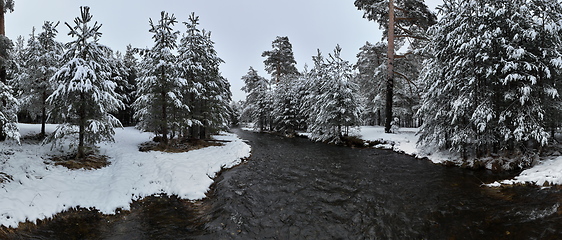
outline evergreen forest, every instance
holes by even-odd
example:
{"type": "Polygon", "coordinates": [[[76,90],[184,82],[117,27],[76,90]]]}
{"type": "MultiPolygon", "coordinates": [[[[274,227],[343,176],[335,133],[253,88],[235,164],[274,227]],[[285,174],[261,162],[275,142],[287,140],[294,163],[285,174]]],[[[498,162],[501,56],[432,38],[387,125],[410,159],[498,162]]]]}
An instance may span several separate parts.
{"type": "MultiPolygon", "coordinates": [[[[562,85],[562,8],[558,0],[447,0],[433,13],[422,0],[356,0],[354,4],[364,17],[378,24],[384,36],[379,42],[367,42],[359,49],[343,49],[338,44],[326,54],[319,50],[311,59],[312,64],[298,70],[289,36],[277,36],[262,54],[264,71],[270,76],[261,76],[253,65],[242,78],[246,100],[233,103],[229,82],[218,69],[223,62],[215,48],[210,31],[200,28],[199,16],[193,13],[182,23],[172,13],[162,12],[159,19],[149,19],[148,24],[154,46],[143,49],[129,46],[123,54],[99,43],[103,29],[88,7],[83,7],[72,23],[47,22],[39,29],[33,29],[28,38],[20,37],[12,41],[0,33],[0,140],[20,138],[16,123],[59,124],[54,133],[47,134],[43,126],[40,138],[46,143],[58,144],[63,140],[74,139],[77,157],[83,157],[100,142],[113,140],[114,129],[123,126],[135,126],[142,131],[152,132],[160,143],[165,145],[178,139],[206,139],[238,122],[252,125],[254,129],[294,136],[299,132],[308,132],[312,140],[337,144],[347,141],[360,125],[383,125],[387,133],[397,132],[399,128],[418,128],[418,147],[430,151],[450,152],[462,160],[503,158],[516,159],[513,168],[526,168],[543,150],[556,144],[562,106],[559,92],[562,85]],[[354,62],[341,58],[341,51],[358,51],[354,62]],[[73,40],[65,43],[57,42],[59,31],[69,34],[73,40]]],[[[1,1],[4,9],[2,16],[14,10],[14,1],[1,1]]]]}

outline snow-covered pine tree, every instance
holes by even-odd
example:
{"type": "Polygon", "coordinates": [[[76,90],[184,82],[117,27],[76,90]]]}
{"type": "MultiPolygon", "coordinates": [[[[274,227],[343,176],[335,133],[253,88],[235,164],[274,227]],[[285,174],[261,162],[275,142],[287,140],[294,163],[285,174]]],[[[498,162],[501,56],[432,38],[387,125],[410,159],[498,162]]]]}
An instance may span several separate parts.
{"type": "Polygon", "coordinates": [[[315,70],[319,74],[317,77],[318,91],[312,99],[312,112],[309,119],[309,129],[312,140],[334,143],[340,143],[343,135],[348,135],[351,126],[356,126],[360,121],[361,107],[360,107],[357,94],[357,86],[352,80],[352,74],[353,68],[351,64],[341,58],[341,49],[338,44],[333,53],[324,61],[322,57],[317,56],[315,59],[315,67],[324,68],[315,70]]]}
{"type": "Polygon", "coordinates": [[[130,104],[131,102],[130,98],[134,93],[135,86],[129,83],[128,78],[129,70],[125,64],[124,57],[121,52],[117,51],[115,53],[109,49],[106,53],[106,58],[108,62],[108,66],[107,66],[110,70],[110,74],[111,80],[116,83],[115,93],[116,92],[119,98],[124,104],[123,108],[116,112],[112,112],[123,125],[130,125],[132,121],[131,120],[133,116],[131,114],[130,104]]]}
{"type": "Polygon", "coordinates": [[[269,82],[266,78],[259,76],[258,72],[252,67],[250,67],[247,74],[241,78],[244,81],[245,85],[241,90],[246,91],[246,99],[244,109],[242,114],[245,118],[250,120],[253,125],[255,129],[259,129],[262,133],[266,128],[271,109],[271,103],[267,101],[269,98],[267,96],[270,89],[269,82]]]}
{"type": "Polygon", "coordinates": [[[301,126],[302,117],[299,116],[300,100],[298,97],[299,90],[294,88],[296,82],[299,78],[299,73],[296,67],[296,63],[292,49],[292,45],[287,37],[282,37],[278,36],[272,43],[272,50],[263,52],[261,57],[267,57],[264,61],[265,69],[274,79],[273,83],[277,85],[270,95],[272,106],[272,117],[273,129],[290,135],[301,126]]]}
{"type": "Polygon", "coordinates": [[[186,33],[182,36],[178,50],[178,65],[180,69],[180,75],[186,82],[184,89],[185,94],[184,103],[190,108],[190,112],[185,116],[186,120],[185,125],[180,127],[186,131],[181,133],[188,138],[200,138],[200,132],[204,132],[203,127],[203,111],[201,96],[205,90],[204,82],[205,80],[205,68],[204,57],[206,53],[204,45],[205,40],[201,31],[198,27],[199,23],[199,17],[192,12],[189,17],[188,22],[184,22],[186,28],[186,33]]]}
{"type": "Polygon", "coordinates": [[[202,31],[205,41],[204,40],[205,57],[206,81],[204,81],[205,90],[202,95],[200,95],[203,104],[204,134],[200,134],[200,138],[208,138],[211,134],[215,134],[220,131],[227,130],[230,123],[230,118],[233,110],[229,107],[232,100],[232,95],[230,89],[230,84],[227,79],[223,77],[219,70],[220,64],[225,62],[217,55],[217,53],[214,47],[214,43],[211,39],[211,33],[204,30],[202,31]]]}
{"type": "Polygon", "coordinates": [[[13,48],[13,44],[11,40],[5,36],[5,13],[14,11],[14,0],[0,0],[0,142],[8,138],[19,140],[19,133],[16,125],[17,119],[17,110],[18,101],[13,95],[12,88],[7,83],[7,68],[10,61],[9,50],[13,48]]]}
{"type": "Polygon", "coordinates": [[[503,166],[508,168],[521,167],[529,163],[529,158],[522,158],[520,153],[526,150],[525,144],[532,141],[542,145],[548,144],[549,135],[546,129],[548,111],[560,112],[560,109],[550,106],[560,106],[559,83],[562,66],[562,56],[560,51],[562,44],[561,34],[562,8],[556,0],[533,0],[465,1],[446,1],[442,7],[443,15],[439,22],[430,31],[433,40],[426,48],[428,55],[433,57],[426,62],[422,78],[427,85],[420,111],[425,121],[420,131],[419,144],[426,146],[435,145],[439,148],[460,153],[464,159],[500,154],[513,158],[519,158],[517,166],[503,166]]]}
{"type": "MultiPolygon", "coordinates": [[[[394,119],[393,112],[395,64],[394,59],[404,57],[395,55],[395,47],[400,45],[395,41],[404,42],[405,38],[416,39],[425,39],[425,30],[436,22],[436,17],[428,8],[422,0],[356,0],[354,3],[358,9],[364,11],[364,17],[379,23],[380,27],[384,29],[384,36],[388,39],[387,50],[387,68],[386,66],[387,76],[385,86],[385,132],[389,133],[391,129],[391,123],[394,119]]],[[[415,45],[415,41],[411,44],[415,45]]]]}
{"type": "Polygon", "coordinates": [[[283,76],[292,75],[298,75],[298,71],[296,67],[297,62],[295,61],[292,46],[287,36],[283,37],[278,36],[272,43],[272,50],[263,52],[261,57],[267,57],[264,61],[265,66],[265,70],[275,79],[275,83],[280,82],[283,76]]]}
{"type": "Polygon", "coordinates": [[[113,141],[114,127],[121,127],[121,123],[109,112],[114,112],[123,107],[122,103],[114,90],[116,86],[115,82],[111,80],[111,69],[108,69],[107,48],[97,42],[102,34],[99,30],[102,26],[96,22],[92,25],[92,16],[89,7],[80,7],[81,15],[74,20],[74,27],[65,22],[70,31],[69,35],[75,39],[65,44],[67,49],[64,55],[64,63],[50,80],[57,86],[52,94],[48,97],[47,102],[53,107],[52,114],[59,117],[63,122],[47,140],[56,142],[70,135],[78,134],[77,158],[85,157],[89,148],[101,141],[113,141]]]}
{"type": "Polygon", "coordinates": [[[21,71],[20,67],[21,68],[25,65],[24,63],[28,60],[23,60],[27,58],[27,43],[26,39],[22,36],[21,35],[17,37],[17,38],[12,49],[9,52],[10,55],[13,62],[13,67],[15,71],[14,75],[16,75],[21,71]]]}
{"type": "Polygon", "coordinates": [[[13,44],[11,40],[3,35],[0,35],[0,75],[4,76],[3,81],[0,81],[0,141],[3,141],[7,139],[13,139],[19,142],[20,135],[16,124],[17,122],[17,114],[19,102],[15,97],[11,86],[5,81],[7,74],[6,70],[11,63],[11,59],[9,53],[13,46],[13,44]]]}
{"type": "Polygon", "coordinates": [[[184,115],[190,112],[189,108],[185,103],[185,88],[188,82],[184,79],[179,77],[177,62],[177,57],[173,52],[177,47],[177,40],[179,32],[173,30],[173,26],[177,23],[175,16],[163,11],[160,19],[156,24],[150,19],[150,32],[153,33],[154,45],[151,49],[146,52],[140,64],[140,74],[137,84],[137,98],[133,105],[136,111],[135,116],[139,121],[137,127],[144,131],[150,131],[162,137],[162,143],[168,145],[168,140],[172,135],[174,129],[179,130],[177,126],[185,126],[187,119],[184,115]]]}
{"type": "Polygon", "coordinates": [[[299,89],[296,83],[299,81],[299,75],[291,74],[293,75],[285,75],[281,77],[273,92],[272,111],[272,117],[274,129],[276,131],[285,134],[292,137],[302,124],[301,123],[302,118],[300,115],[301,99],[299,99],[299,89]]]}
{"type": "MultiPolygon", "coordinates": [[[[362,118],[364,123],[384,125],[381,120],[386,117],[384,111],[385,104],[387,72],[386,59],[386,44],[382,43],[372,44],[368,42],[361,49],[357,56],[357,63],[355,67],[358,71],[353,81],[359,85],[359,93],[362,104],[365,108],[362,118]]],[[[408,49],[408,54],[399,58],[395,59],[395,74],[400,76],[393,81],[394,88],[393,91],[393,113],[395,118],[398,118],[401,124],[410,127],[416,127],[418,126],[414,116],[418,108],[421,95],[418,80],[418,75],[422,68],[423,56],[412,49],[408,49]]]]}
{"type": "Polygon", "coordinates": [[[52,83],[49,79],[57,72],[62,60],[62,56],[64,49],[62,44],[56,41],[56,36],[58,32],[56,29],[59,23],[46,21],[42,27],[43,31],[36,37],[35,31],[31,34],[26,48],[21,60],[19,72],[14,82],[14,86],[19,90],[20,109],[33,119],[39,118],[41,123],[41,136],[45,138],[45,126],[47,119],[47,114],[50,110],[47,101],[47,97],[51,95],[54,89],[52,83]]]}
{"type": "Polygon", "coordinates": [[[128,45],[124,56],[123,57],[123,62],[125,69],[126,73],[125,78],[126,83],[122,89],[122,93],[124,100],[125,108],[119,112],[118,116],[123,125],[135,125],[133,104],[136,99],[136,89],[138,73],[138,61],[135,55],[138,51],[130,45],[128,45]]]}
{"type": "Polygon", "coordinates": [[[315,115],[314,109],[316,104],[317,97],[320,93],[320,87],[323,83],[324,79],[323,76],[325,76],[327,69],[325,66],[326,63],[321,51],[317,48],[317,55],[312,57],[312,59],[314,64],[313,68],[309,70],[308,66],[306,64],[302,72],[300,81],[302,85],[301,89],[301,94],[302,98],[300,107],[302,116],[305,122],[305,130],[309,130],[311,122],[314,121],[315,115]]]}
{"type": "Polygon", "coordinates": [[[219,67],[224,61],[218,57],[216,50],[214,48],[214,43],[211,39],[211,32],[198,29],[199,21],[199,17],[192,13],[187,22],[183,22],[187,28],[186,32],[180,41],[179,56],[180,75],[185,79],[187,83],[184,91],[189,95],[184,100],[191,110],[191,114],[185,117],[189,120],[184,129],[190,128],[190,132],[186,136],[203,139],[206,138],[220,130],[224,130],[228,125],[232,111],[229,106],[231,99],[230,86],[227,80],[220,74],[219,67]]]}
{"type": "Polygon", "coordinates": [[[362,119],[364,123],[371,125],[384,125],[383,118],[384,104],[386,72],[386,54],[387,48],[386,44],[381,42],[374,44],[367,42],[364,46],[360,48],[360,52],[357,55],[357,62],[354,68],[358,71],[354,78],[354,82],[359,86],[359,92],[360,100],[364,108],[362,119]]]}

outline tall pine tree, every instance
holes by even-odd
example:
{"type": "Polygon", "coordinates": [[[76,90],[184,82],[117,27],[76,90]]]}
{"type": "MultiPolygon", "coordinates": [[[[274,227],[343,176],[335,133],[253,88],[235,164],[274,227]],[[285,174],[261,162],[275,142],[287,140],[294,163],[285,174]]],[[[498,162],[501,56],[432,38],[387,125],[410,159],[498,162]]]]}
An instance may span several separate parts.
{"type": "Polygon", "coordinates": [[[21,105],[21,109],[27,114],[34,119],[39,118],[41,125],[41,136],[45,138],[45,126],[47,119],[47,114],[50,108],[47,102],[47,97],[52,94],[53,90],[52,82],[48,80],[53,76],[60,66],[64,49],[62,44],[55,39],[58,32],[56,29],[59,23],[46,21],[42,28],[43,30],[37,37],[33,30],[24,53],[21,60],[20,70],[17,78],[13,83],[19,91],[21,105]]]}
{"type": "Polygon", "coordinates": [[[121,127],[121,123],[109,112],[115,112],[124,106],[115,92],[116,83],[111,78],[111,71],[107,56],[108,48],[98,43],[98,41],[102,34],[99,30],[102,26],[95,21],[92,26],[91,22],[93,17],[90,13],[90,7],[80,7],[81,15],[74,20],[74,27],[65,22],[70,31],[69,35],[75,39],[66,44],[67,51],[64,56],[64,63],[50,80],[57,86],[47,100],[50,105],[54,106],[52,113],[62,119],[64,123],[59,125],[48,141],[56,141],[78,133],[77,158],[82,158],[86,156],[87,150],[100,141],[113,141],[114,127],[121,127]]]}
{"type": "Polygon", "coordinates": [[[297,62],[295,61],[291,44],[288,37],[282,37],[278,36],[272,43],[272,50],[263,52],[261,57],[267,57],[264,61],[265,66],[265,70],[275,79],[275,83],[279,83],[282,77],[289,75],[298,75],[298,71],[296,67],[297,62]]]}
{"type": "Polygon", "coordinates": [[[7,70],[11,58],[8,51],[13,48],[13,44],[11,40],[5,36],[5,13],[14,11],[14,0],[0,0],[0,141],[3,141],[8,138],[19,140],[19,133],[16,125],[17,119],[17,109],[18,101],[14,96],[11,88],[7,83],[7,70]]]}
{"type": "Polygon", "coordinates": [[[189,120],[187,126],[190,130],[189,137],[204,139],[210,137],[210,135],[226,129],[230,120],[230,113],[232,112],[229,105],[231,100],[230,86],[228,82],[221,74],[219,70],[220,64],[224,62],[218,55],[214,47],[214,43],[211,39],[211,33],[207,31],[199,29],[199,17],[192,13],[189,18],[189,21],[184,23],[187,28],[186,32],[180,41],[178,62],[180,67],[180,76],[187,81],[184,92],[189,96],[183,100],[191,108],[191,113],[185,117],[189,120]]]}
{"type": "Polygon", "coordinates": [[[355,5],[358,9],[364,11],[364,17],[379,23],[380,27],[386,30],[384,33],[388,41],[387,48],[387,73],[385,97],[385,132],[391,132],[391,123],[393,119],[393,108],[395,69],[395,58],[400,58],[405,56],[399,56],[395,54],[395,47],[397,46],[396,41],[404,42],[405,38],[416,39],[425,39],[425,30],[436,22],[436,17],[421,0],[356,0],[355,5]]]}
{"type": "Polygon", "coordinates": [[[177,59],[173,52],[177,49],[177,40],[179,33],[172,28],[177,22],[176,17],[165,12],[161,12],[161,18],[156,24],[150,18],[150,32],[153,33],[154,45],[146,54],[140,64],[140,75],[138,82],[137,99],[133,105],[136,111],[135,116],[139,121],[138,126],[141,130],[152,132],[162,137],[162,143],[168,145],[168,140],[172,135],[172,129],[177,129],[177,126],[185,126],[187,119],[182,115],[190,112],[189,106],[185,104],[184,98],[186,93],[184,92],[187,81],[179,76],[178,72],[177,59]]]}

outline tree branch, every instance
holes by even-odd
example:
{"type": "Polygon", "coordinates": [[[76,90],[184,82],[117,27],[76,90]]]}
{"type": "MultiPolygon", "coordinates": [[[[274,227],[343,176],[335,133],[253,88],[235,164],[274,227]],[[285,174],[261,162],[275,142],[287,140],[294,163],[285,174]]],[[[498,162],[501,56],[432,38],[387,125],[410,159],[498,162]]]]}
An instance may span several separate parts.
{"type": "Polygon", "coordinates": [[[397,35],[394,37],[400,38],[404,37],[408,38],[412,38],[422,40],[430,40],[427,38],[422,36],[406,35],[397,35]]]}

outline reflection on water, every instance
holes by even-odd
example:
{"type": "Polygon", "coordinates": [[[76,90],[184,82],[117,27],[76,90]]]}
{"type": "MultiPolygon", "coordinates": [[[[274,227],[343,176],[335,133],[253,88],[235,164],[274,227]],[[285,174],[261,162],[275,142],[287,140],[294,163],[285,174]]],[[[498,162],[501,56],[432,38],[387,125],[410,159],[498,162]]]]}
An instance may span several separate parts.
{"type": "Polygon", "coordinates": [[[252,145],[253,156],[247,163],[225,172],[218,177],[209,199],[196,203],[180,200],[174,197],[153,197],[134,203],[131,211],[112,216],[103,216],[94,211],[83,211],[75,217],[62,217],[8,236],[17,239],[243,239],[559,239],[562,235],[562,221],[560,205],[562,192],[559,188],[542,189],[522,186],[503,189],[481,187],[482,183],[507,177],[492,174],[486,171],[476,171],[443,167],[392,152],[373,149],[353,149],[309,142],[305,139],[286,139],[277,136],[237,131],[239,135],[252,145]]]}

